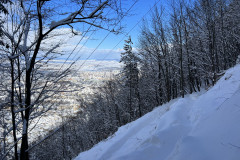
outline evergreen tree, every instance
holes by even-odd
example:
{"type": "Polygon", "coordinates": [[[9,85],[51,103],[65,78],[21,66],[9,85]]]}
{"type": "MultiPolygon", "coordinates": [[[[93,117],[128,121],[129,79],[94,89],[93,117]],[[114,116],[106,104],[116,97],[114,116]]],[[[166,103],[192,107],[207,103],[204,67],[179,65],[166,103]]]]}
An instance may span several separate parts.
{"type": "Polygon", "coordinates": [[[129,110],[130,115],[130,119],[133,119],[137,117],[137,115],[136,111],[138,110],[138,115],[140,116],[142,115],[141,111],[140,102],[140,97],[138,83],[139,85],[139,71],[137,63],[138,61],[138,57],[133,53],[132,48],[132,44],[131,37],[129,37],[127,41],[126,39],[125,42],[124,48],[125,52],[121,53],[121,58],[120,62],[123,62],[124,64],[123,70],[122,73],[124,77],[125,81],[124,87],[125,87],[127,95],[127,107],[129,110]]]}

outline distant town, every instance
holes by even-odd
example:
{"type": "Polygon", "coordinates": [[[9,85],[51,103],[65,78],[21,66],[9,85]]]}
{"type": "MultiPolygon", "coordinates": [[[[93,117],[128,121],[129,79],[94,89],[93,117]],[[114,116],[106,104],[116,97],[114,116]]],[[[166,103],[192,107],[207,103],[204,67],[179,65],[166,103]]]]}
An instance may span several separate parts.
{"type": "MultiPolygon", "coordinates": [[[[30,128],[33,128],[30,135],[30,142],[35,140],[38,136],[44,137],[48,132],[64,122],[65,119],[75,115],[75,114],[81,110],[80,102],[78,102],[78,98],[83,98],[86,100],[90,100],[90,95],[95,93],[97,91],[98,87],[106,81],[112,78],[120,72],[122,66],[123,65],[116,61],[101,61],[89,60],[84,64],[84,68],[80,68],[81,64],[85,61],[80,61],[75,64],[71,67],[72,73],[68,76],[61,80],[62,83],[68,83],[71,87],[65,92],[60,93],[60,95],[56,95],[52,101],[57,104],[58,104],[57,108],[56,106],[48,112],[46,112],[41,118],[33,120],[39,124],[37,125],[33,122],[34,125],[30,126],[30,128]]],[[[62,61],[56,61],[53,63],[49,63],[48,67],[52,69],[50,70],[57,69],[64,64],[62,61]]],[[[65,64],[65,67],[67,67],[68,63],[65,64]]]]}

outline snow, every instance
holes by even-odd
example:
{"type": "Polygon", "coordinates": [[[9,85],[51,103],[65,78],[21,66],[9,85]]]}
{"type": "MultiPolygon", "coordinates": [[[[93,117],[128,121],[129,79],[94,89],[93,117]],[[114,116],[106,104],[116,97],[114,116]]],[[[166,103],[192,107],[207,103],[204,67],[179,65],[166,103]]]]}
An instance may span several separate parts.
{"type": "Polygon", "coordinates": [[[227,71],[223,77],[218,81],[216,85],[207,91],[203,91],[200,93],[196,93],[189,95],[184,98],[179,98],[155,109],[141,118],[133,122],[119,128],[117,132],[106,140],[99,143],[89,150],[80,154],[74,160],[160,160],[239,160],[240,156],[240,98],[240,64],[227,71]]]}

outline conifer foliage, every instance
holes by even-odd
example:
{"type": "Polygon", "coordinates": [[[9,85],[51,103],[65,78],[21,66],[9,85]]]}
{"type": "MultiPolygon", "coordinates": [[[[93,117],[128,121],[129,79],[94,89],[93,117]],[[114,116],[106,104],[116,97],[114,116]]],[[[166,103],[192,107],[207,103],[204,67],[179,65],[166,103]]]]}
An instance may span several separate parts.
{"type": "Polygon", "coordinates": [[[139,60],[135,53],[133,52],[132,47],[133,42],[132,41],[130,36],[127,41],[126,39],[125,42],[124,48],[125,52],[121,53],[121,58],[120,62],[121,62],[124,64],[122,72],[122,75],[124,79],[124,85],[123,87],[127,95],[127,107],[129,110],[131,120],[132,119],[137,116],[136,113],[137,115],[136,111],[138,110],[138,115],[141,115],[141,113],[139,91],[139,75],[138,62],[139,60]]]}

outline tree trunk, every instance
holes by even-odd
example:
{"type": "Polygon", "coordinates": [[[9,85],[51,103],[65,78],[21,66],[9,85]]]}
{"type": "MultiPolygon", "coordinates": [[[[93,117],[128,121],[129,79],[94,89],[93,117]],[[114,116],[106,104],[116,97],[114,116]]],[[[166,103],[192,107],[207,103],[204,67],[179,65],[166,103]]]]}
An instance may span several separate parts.
{"type": "Polygon", "coordinates": [[[161,62],[158,62],[158,68],[159,66],[158,70],[159,68],[158,73],[158,82],[159,80],[158,84],[159,82],[158,88],[159,100],[159,104],[157,105],[162,105],[163,103],[163,94],[162,87],[161,83],[162,85],[161,81],[161,77],[162,79],[161,74],[161,62]]]}
{"type": "Polygon", "coordinates": [[[17,145],[16,128],[16,119],[14,109],[14,89],[15,85],[13,84],[15,84],[14,75],[14,60],[12,59],[10,59],[11,63],[11,108],[12,124],[13,135],[14,143],[14,151],[15,159],[18,159],[18,152],[17,154],[18,150],[17,145]]]}
{"type": "Polygon", "coordinates": [[[28,148],[28,129],[30,113],[31,103],[31,71],[29,70],[27,70],[26,75],[26,80],[25,84],[26,88],[26,92],[25,107],[25,113],[23,121],[23,126],[22,137],[22,141],[20,155],[20,160],[29,160],[29,154],[27,150],[28,148]]]}
{"type": "Polygon", "coordinates": [[[182,41],[182,32],[180,27],[179,26],[179,31],[180,45],[180,89],[182,98],[184,98],[184,82],[183,67],[183,56],[182,41]]]}

